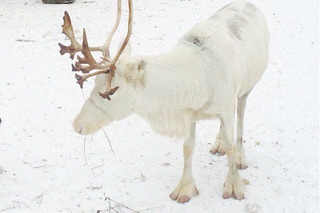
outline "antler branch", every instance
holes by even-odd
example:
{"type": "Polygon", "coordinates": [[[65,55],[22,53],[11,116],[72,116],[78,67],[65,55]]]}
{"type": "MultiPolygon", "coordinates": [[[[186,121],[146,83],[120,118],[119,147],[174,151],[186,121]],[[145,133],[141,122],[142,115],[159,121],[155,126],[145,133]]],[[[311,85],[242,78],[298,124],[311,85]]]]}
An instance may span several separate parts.
{"type": "MultiPolygon", "coordinates": [[[[58,44],[60,47],[60,54],[63,55],[66,53],[69,53],[71,59],[74,59],[75,54],[78,52],[82,51],[82,46],[77,40],[75,37],[72,24],[71,19],[67,11],[66,10],[63,17],[64,23],[62,26],[62,33],[66,35],[69,39],[71,42],[72,43],[68,46],[66,46],[60,43],[58,44]]],[[[104,46],[100,47],[93,47],[89,49],[92,51],[99,51],[104,52],[104,46]]]]}
{"type": "Polygon", "coordinates": [[[108,36],[106,42],[103,46],[104,52],[104,57],[108,59],[110,58],[110,52],[109,50],[111,41],[112,41],[113,36],[117,29],[119,25],[121,17],[121,0],[118,0],[117,3],[117,16],[115,24],[108,36]]]}
{"type": "MultiPolygon", "coordinates": [[[[129,0],[128,2],[129,12],[128,25],[128,29],[126,37],[121,47],[114,58],[113,58],[110,63],[115,69],[114,65],[118,59],[125,48],[131,36],[132,30],[132,21],[133,17],[132,6],[132,0],[129,0]]],[[[114,94],[118,89],[120,87],[111,88],[111,84],[112,78],[114,74],[114,69],[111,69],[111,71],[108,77],[108,85],[106,90],[104,93],[100,93],[100,96],[109,100],[110,100],[110,95],[114,94]]]]}
{"type": "Polygon", "coordinates": [[[62,26],[62,33],[66,35],[69,39],[71,41],[71,45],[70,46],[66,46],[60,43],[59,42],[60,49],[61,47],[60,54],[62,55],[66,53],[68,53],[70,54],[70,58],[73,59],[75,54],[79,51],[81,51],[82,47],[78,42],[75,37],[74,35],[73,28],[71,22],[70,16],[69,16],[68,12],[65,11],[65,12],[63,17],[64,23],[62,26]]]}
{"type": "Polygon", "coordinates": [[[98,71],[84,75],[75,74],[76,80],[77,78],[77,83],[79,84],[81,88],[83,88],[83,84],[86,79],[93,76],[101,74],[106,74],[110,72],[110,69],[104,69],[99,71],[98,71]]]}
{"type": "Polygon", "coordinates": [[[104,61],[97,63],[95,59],[93,57],[90,50],[88,43],[85,29],[83,29],[83,36],[82,51],[81,51],[84,56],[84,57],[77,56],[78,62],[75,63],[75,66],[73,66],[73,71],[82,71],[82,73],[89,73],[91,70],[96,69],[103,69],[107,67],[103,65],[104,61]]]}

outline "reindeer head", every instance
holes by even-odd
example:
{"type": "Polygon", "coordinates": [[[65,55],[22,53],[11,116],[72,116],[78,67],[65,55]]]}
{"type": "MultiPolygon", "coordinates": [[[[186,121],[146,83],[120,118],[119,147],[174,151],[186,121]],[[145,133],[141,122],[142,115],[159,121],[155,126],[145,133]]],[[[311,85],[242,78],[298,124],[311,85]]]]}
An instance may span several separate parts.
{"type": "Polygon", "coordinates": [[[116,23],[108,36],[106,43],[100,47],[89,47],[85,29],[83,31],[83,41],[82,45],[79,44],[74,35],[70,17],[66,11],[63,18],[64,22],[62,26],[62,31],[71,41],[71,46],[65,46],[59,43],[60,48],[61,46],[60,54],[69,53],[72,60],[76,53],[81,51],[84,57],[77,56],[78,61],[72,66],[72,70],[76,72],[82,72],[82,74],[75,74],[77,81],[81,88],[83,88],[83,84],[88,77],[96,76],[95,82],[95,86],[89,98],[87,99],[80,112],[76,117],[73,123],[73,127],[75,131],[81,134],[88,134],[93,133],[114,120],[120,120],[132,113],[132,108],[135,95],[135,90],[131,83],[128,83],[127,74],[126,74],[132,67],[128,69],[128,63],[118,60],[120,56],[124,51],[127,45],[131,35],[132,27],[132,0],[128,0],[129,14],[128,25],[128,29],[126,37],[119,49],[115,57],[111,58],[109,52],[110,43],[114,34],[120,23],[121,9],[121,0],[118,0],[118,6],[116,23]],[[100,51],[103,55],[102,60],[98,63],[92,56],[91,51],[100,51]]]}

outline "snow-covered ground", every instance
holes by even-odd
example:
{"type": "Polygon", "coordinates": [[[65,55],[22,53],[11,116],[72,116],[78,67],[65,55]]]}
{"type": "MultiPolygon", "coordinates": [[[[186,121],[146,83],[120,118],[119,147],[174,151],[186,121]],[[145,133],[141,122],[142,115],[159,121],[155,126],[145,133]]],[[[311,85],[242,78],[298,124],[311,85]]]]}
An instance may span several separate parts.
{"type": "MultiPolygon", "coordinates": [[[[103,130],[85,139],[72,131],[71,122],[90,92],[92,80],[86,84],[82,93],[75,81],[68,56],[60,56],[57,42],[69,43],[61,33],[63,10],[69,10],[77,36],[80,40],[82,28],[86,28],[90,44],[97,45],[103,43],[115,19],[116,0],[79,0],[69,5],[45,5],[39,0],[0,0],[0,7],[0,117],[2,121],[0,128],[0,212],[96,212],[101,209],[107,212],[113,207],[119,212],[134,212],[124,207],[117,207],[116,202],[104,199],[109,198],[137,211],[148,212],[179,213],[183,212],[194,213],[212,212],[223,213],[261,212],[270,213],[284,212],[289,213],[319,213],[319,136],[318,13],[318,0],[252,0],[263,12],[267,18],[271,36],[270,51],[270,64],[264,76],[249,97],[245,118],[245,146],[249,168],[240,174],[251,182],[245,188],[245,200],[222,199],[223,183],[227,170],[227,157],[212,156],[209,152],[218,131],[219,122],[215,121],[201,121],[197,127],[197,144],[193,162],[195,179],[200,194],[184,205],[170,200],[169,195],[179,180],[182,168],[182,142],[155,134],[144,120],[136,116],[112,124],[104,129],[110,139],[115,154],[113,154],[103,130]]],[[[180,36],[197,23],[211,16],[215,11],[229,2],[224,0],[134,0],[134,22],[132,38],[133,54],[151,54],[165,52],[175,45],[180,36]]],[[[114,51],[125,30],[125,22],[120,27],[113,46],[114,51]]]]}

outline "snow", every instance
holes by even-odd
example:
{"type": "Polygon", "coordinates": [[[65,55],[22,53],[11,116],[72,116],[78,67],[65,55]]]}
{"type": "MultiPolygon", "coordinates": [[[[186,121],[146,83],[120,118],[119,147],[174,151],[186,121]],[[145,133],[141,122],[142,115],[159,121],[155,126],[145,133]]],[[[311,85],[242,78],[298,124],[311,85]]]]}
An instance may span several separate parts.
{"type": "MultiPolygon", "coordinates": [[[[0,5],[0,60],[1,64],[0,99],[0,117],[2,121],[0,128],[0,212],[94,212],[111,209],[109,204],[119,212],[134,212],[115,203],[118,202],[136,211],[173,213],[190,212],[246,212],[250,213],[263,212],[313,213],[319,211],[319,114],[318,1],[282,0],[252,0],[263,12],[267,18],[271,36],[270,51],[270,64],[265,74],[249,97],[245,117],[245,147],[249,168],[241,172],[242,177],[250,180],[245,190],[245,200],[222,199],[223,184],[227,170],[227,157],[212,156],[209,152],[218,131],[219,122],[215,121],[200,121],[197,127],[197,144],[193,162],[193,171],[200,194],[185,204],[179,204],[169,199],[169,195],[179,181],[183,164],[181,141],[155,134],[144,120],[134,115],[104,128],[111,142],[113,153],[103,131],[84,138],[73,132],[71,122],[92,89],[92,80],[86,84],[82,93],[75,81],[68,56],[60,56],[58,42],[69,44],[61,32],[62,17],[65,10],[69,11],[78,38],[81,39],[82,27],[86,28],[90,45],[98,45],[103,42],[114,21],[116,2],[109,0],[79,0],[69,5],[45,5],[39,0],[1,0],[0,5]]],[[[152,54],[164,52],[173,47],[181,35],[187,31],[195,24],[209,17],[217,10],[229,2],[222,0],[160,0],[156,1],[136,0],[134,4],[134,22],[132,38],[133,54],[152,54]]],[[[112,46],[114,52],[126,29],[123,22],[112,46]]]]}

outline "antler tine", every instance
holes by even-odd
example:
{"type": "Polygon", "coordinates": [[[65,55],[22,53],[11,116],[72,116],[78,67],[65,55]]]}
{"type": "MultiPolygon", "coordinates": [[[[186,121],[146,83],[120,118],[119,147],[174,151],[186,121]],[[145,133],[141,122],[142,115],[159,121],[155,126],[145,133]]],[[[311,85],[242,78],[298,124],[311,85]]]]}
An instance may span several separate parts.
{"type": "Polygon", "coordinates": [[[111,100],[111,97],[110,96],[114,94],[119,88],[119,86],[116,86],[116,87],[109,90],[103,93],[99,93],[100,96],[105,99],[111,100]]]}
{"type": "Polygon", "coordinates": [[[110,69],[104,69],[102,70],[101,70],[91,73],[84,75],[75,74],[75,76],[77,80],[77,82],[80,86],[80,88],[83,88],[83,84],[86,79],[96,75],[109,73],[110,71],[110,69]]]}
{"type": "Polygon", "coordinates": [[[110,68],[110,72],[108,78],[108,82],[106,91],[103,93],[99,93],[101,97],[106,98],[109,100],[111,100],[110,95],[114,94],[119,88],[118,86],[114,88],[111,88],[111,82],[114,75],[115,66],[114,66],[116,62],[125,48],[130,38],[132,31],[132,20],[133,16],[132,7],[132,0],[128,0],[129,13],[128,22],[128,29],[126,37],[121,47],[118,51],[115,57],[111,60],[110,64],[111,64],[110,68]]]}
{"type": "Polygon", "coordinates": [[[59,43],[60,48],[60,54],[62,55],[66,53],[68,53],[70,54],[70,58],[73,59],[75,54],[80,51],[81,51],[82,47],[75,38],[71,21],[70,17],[67,11],[66,10],[63,17],[64,23],[62,26],[62,33],[66,35],[69,39],[71,41],[71,45],[67,46],[63,45],[64,44],[59,43]]]}
{"type": "Polygon", "coordinates": [[[93,76],[104,73],[106,73],[110,72],[110,64],[105,65],[101,65],[96,62],[92,55],[88,44],[87,37],[85,29],[83,29],[83,38],[82,51],[81,51],[84,56],[83,58],[79,56],[77,57],[78,59],[78,63],[77,61],[74,67],[73,65],[73,71],[77,71],[81,70],[83,74],[84,73],[89,73],[91,70],[96,69],[103,69],[89,74],[83,75],[76,74],[75,76],[80,87],[83,88],[83,84],[86,79],[93,76]],[[83,64],[87,64],[84,67],[83,64]]]}
{"type": "MultiPolygon", "coordinates": [[[[71,19],[67,11],[66,10],[63,17],[64,23],[62,26],[62,33],[66,35],[69,39],[71,42],[72,43],[68,46],[66,46],[60,43],[58,44],[60,47],[60,54],[62,55],[69,52],[71,60],[72,59],[74,59],[75,54],[78,52],[82,51],[82,46],[75,38],[72,24],[71,19]]],[[[93,47],[89,49],[92,51],[99,51],[104,52],[104,46],[100,46],[102,47],[93,47]]],[[[72,70],[75,71],[80,71],[80,69],[76,70],[72,70]]]]}
{"type": "Polygon", "coordinates": [[[83,36],[82,51],[81,51],[84,56],[82,59],[80,56],[77,57],[79,61],[75,64],[77,68],[79,68],[82,72],[83,73],[87,73],[93,69],[105,68],[106,67],[101,67],[95,60],[93,57],[89,48],[87,37],[85,29],[83,29],[83,36]],[[82,64],[87,64],[87,66],[83,66],[82,64]]]}
{"type": "Polygon", "coordinates": [[[106,43],[103,45],[102,50],[103,48],[103,53],[105,58],[108,59],[110,58],[110,49],[109,51],[111,41],[112,41],[113,36],[119,25],[121,17],[121,0],[118,0],[117,3],[117,16],[115,24],[112,29],[107,38],[106,43]]]}
{"type": "Polygon", "coordinates": [[[81,51],[84,56],[84,57],[77,56],[78,62],[75,63],[75,66],[72,66],[72,70],[75,71],[82,71],[82,73],[89,73],[91,70],[96,69],[104,69],[110,67],[110,64],[106,64],[105,61],[98,63],[96,61],[93,57],[91,53],[91,49],[93,48],[89,48],[87,37],[85,29],[83,29],[83,36],[82,51],[81,51]]]}

